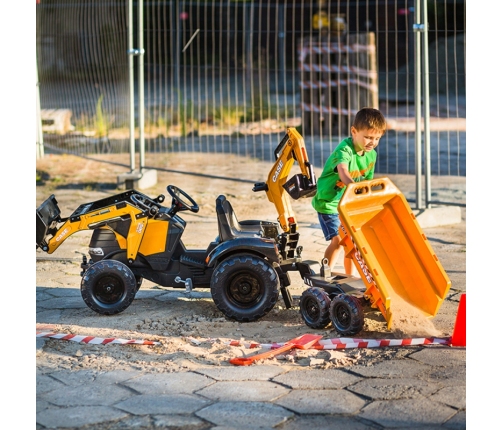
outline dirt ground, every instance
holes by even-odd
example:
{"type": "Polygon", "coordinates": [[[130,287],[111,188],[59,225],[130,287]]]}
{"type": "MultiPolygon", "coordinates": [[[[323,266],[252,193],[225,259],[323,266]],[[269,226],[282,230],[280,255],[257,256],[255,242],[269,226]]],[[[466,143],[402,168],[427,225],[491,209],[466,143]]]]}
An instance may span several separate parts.
{"type": "MultiPolygon", "coordinates": [[[[229,358],[257,353],[258,349],[249,349],[249,343],[267,344],[286,341],[305,333],[321,334],[326,339],[339,337],[332,326],[319,330],[309,329],[301,318],[298,304],[301,293],[306,288],[299,276],[292,275],[293,284],[290,288],[294,306],[287,310],[281,297],[273,310],[260,320],[252,323],[240,323],[227,320],[214,304],[209,289],[198,289],[187,295],[183,289],[161,287],[149,281],[144,282],[131,306],[116,316],[101,316],[87,307],[80,296],[80,261],[87,250],[91,232],[86,231],[74,234],[51,256],[37,249],[37,301],[54,300],[54,308],[37,306],[37,331],[83,335],[102,338],[145,339],[156,341],[158,345],[93,345],[49,339],[37,353],[37,366],[67,369],[92,368],[98,370],[131,369],[167,372],[197,368],[202,365],[228,365],[229,358]],[[241,341],[239,346],[229,345],[230,341],[241,341]]],[[[222,193],[230,200],[239,219],[276,220],[277,214],[264,193],[252,193],[253,183],[265,180],[271,167],[269,163],[231,155],[181,153],[177,154],[147,154],[145,165],[159,167],[157,185],[143,192],[153,197],[166,193],[166,186],[172,184],[182,188],[200,205],[198,214],[184,212],[180,215],[188,222],[183,240],[187,248],[203,249],[218,235],[214,199],[222,193]]],[[[406,305],[395,303],[393,328],[389,331],[381,313],[376,310],[366,313],[364,329],[357,337],[374,339],[436,336],[445,338],[451,335],[457,310],[460,291],[465,291],[465,209],[463,209],[463,222],[457,225],[427,229],[426,234],[452,281],[452,287],[435,318],[427,320],[406,305]]],[[[54,193],[64,216],[69,216],[80,204],[115,194],[118,175],[129,171],[129,154],[99,155],[99,161],[68,155],[48,155],[37,162],[37,206],[54,193]]],[[[341,351],[315,350],[295,350],[266,363],[281,365],[307,365],[315,363],[324,367],[340,367],[355,363],[368,365],[385,357],[390,359],[401,353],[399,349],[348,349],[341,351]]],[[[308,198],[293,202],[301,236],[305,232],[305,241],[301,240],[304,259],[320,261],[326,245],[308,198]]],[[[442,193],[457,194],[465,202],[465,188],[459,192],[455,178],[443,177],[438,188],[442,193]]],[[[413,189],[415,176],[394,175],[389,177],[403,190],[413,189]]]]}

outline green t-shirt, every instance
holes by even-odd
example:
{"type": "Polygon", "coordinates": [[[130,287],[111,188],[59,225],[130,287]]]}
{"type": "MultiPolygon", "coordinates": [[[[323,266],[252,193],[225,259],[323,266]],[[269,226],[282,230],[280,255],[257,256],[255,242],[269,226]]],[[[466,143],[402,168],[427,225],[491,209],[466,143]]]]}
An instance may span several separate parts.
{"type": "Polygon", "coordinates": [[[361,155],[357,154],[353,145],[351,136],[343,140],[335,149],[326,162],[322,173],[317,182],[317,191],[312,200],[312,205],[317,212],[327,214],[333,214],[338,213],[338,205],[346,187],[341,180],[337,170],[336,166],[341,163],[347,164],[349,173],[352,178],[355,182],[372,179],[373,177],[377,154],[374,149],[361,155]]]}

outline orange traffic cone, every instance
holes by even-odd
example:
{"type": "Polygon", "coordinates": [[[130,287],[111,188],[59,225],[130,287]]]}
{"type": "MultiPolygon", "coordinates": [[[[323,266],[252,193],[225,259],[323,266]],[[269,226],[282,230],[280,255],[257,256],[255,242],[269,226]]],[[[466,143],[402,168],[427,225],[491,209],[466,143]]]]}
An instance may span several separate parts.
{"type": "Polygon", "coordinates": [[[455,324],[452,337],[451,338],[451,346],[466,346],[466,293],[463,293],[460,298],[460,302],[459,305],[455,324]]]}

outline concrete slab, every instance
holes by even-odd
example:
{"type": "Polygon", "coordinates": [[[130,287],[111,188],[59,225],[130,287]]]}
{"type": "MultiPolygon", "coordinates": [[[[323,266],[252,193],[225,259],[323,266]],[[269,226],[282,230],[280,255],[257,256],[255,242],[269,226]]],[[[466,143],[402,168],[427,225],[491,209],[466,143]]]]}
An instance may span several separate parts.
{"type": "Polygon", "coordinates": [[[416,219],[422,229],[460,223],[462,221],[461,212],[461,208],[458,206],[435,206],[425,209],[417,209],[413,210],[416,219]]]}
{"type": "Polygon", "coordinates": [[[60,406],[88,406],[111,405],[115,403],[127,399],[135,394],[128,389],[114,384],[107,385],[91,383],[84,386],[70,387],[65,387],[54,390],[42,397],[53,404],[60,406]]]}
{"type": "Polygon", "coordinates": [[[142,171],[138,170],[118,175],[117,180],[117,188],[123,190],[132,189],[143,190],[152,187],[157,184],[157,170],[153,169],[143,169],[142,171]]]}
{"type": "Polygon", "coordinates": [[[196,415],[218,426],[226,427],[234,429],[248,429],[253,430],[259,428],[272,428],[285,421],[295,414],[279,406],[273,404],[258,402],[229,402],[220,402],[207,407],[197,412],[196,415]]]}
{"type": "Polygon", "coordinates": [[[407,399],[384,401],[376,401],[365,407],[359,416],[365,419],[379,424],[385,428],[402,428],[417,427],[432,428],[441,424],[452,417],[457,412],[453,408],[431,401],[424,397],[422,398],[407,399]]]}
{"type": "Polygon", "coordinates": [[[414,398],[420,396],[427,396],[438,390],[442,386],[429,383],[431,382],[421,380],[417,378],[391,379],[369,378],[347,388],[353,392],[374,400],[386,400],[408,398],[414,398]]]}
{"type": "Polygon", "coordinates": [[[345,390],[319,389],[321,390],[295,390],[277,400],[274,403],[301,414],[354,414],[364,407],[366,403],[361,397],[345,390]]]}
{"type": "Polygon", "coordinates": [[[266,381],[220,381],[197,392],[200,395],[214,400],[225,401],[264,401],[262,402],[272,401],[288,393],[290,390],[272,382],[266,381]]]}
{"type": "Polygon", "coordinates": [[[62,428],[60,427],[76,428],[87,425],[96,424],[104,422],[118,420],[127,416],[126,413],[116,409],[104,406],[80,406],[76,407],[65,408],[63,416],[61,409],[47,409],[36,414],[36,422],[46,428],[62,428]]]}
{"type": "Polygon", "coordinates": [[[143,394],[166,394],[181,393],[190,394],[205,387],[214,383],[215,381],[209,377],[190,372],[179,372],[181,373],[151,374],[144,374],[128,381],[123,384],[143,394]]]}
{"type": "Polygon", "coordinates": [[[136,415],[163,414],[190,414],[202,408],[208,404],[210,401],[199,396],[184,394],[171,394],[163,395],[138,395],[121,402],[114,405],[115,407],[136,415]]]}
{"type": "Polygon", "coordinates": [[[298,370],[290,371],[273,379],[274,382],[278,382],[295,389],[339,389],[353,384],[361,380],[361,378],[339,369],[314,369],[309,371],[298,370]]]}

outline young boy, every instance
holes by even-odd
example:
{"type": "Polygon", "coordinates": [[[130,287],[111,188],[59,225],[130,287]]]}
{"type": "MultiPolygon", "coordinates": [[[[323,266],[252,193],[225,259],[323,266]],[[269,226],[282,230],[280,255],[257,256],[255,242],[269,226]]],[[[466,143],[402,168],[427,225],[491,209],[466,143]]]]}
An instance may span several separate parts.
{"type": "MultiPolygon", "coordinates": [[[[386,130],[386,121],[383,115],[379,110],[372,108],[363,108],[357,113],[351,129],[351,136],[343,140],[335,149],[326,162],[325,166],[317,182],[317,191],[312,200],[312,205],[317,212],[325,239],[330,242],[324,254],[328,261],[329,266],[333,268],[341,249],[339,230],[340,222],[338,211],[338,205],[347,185],[353,182],[368,180],[373,178],[377,154],[375,149],[386,130]]],[[[345,273],[349,275],[358,275],[350,258],[344,258],[344,265],[345,273]]]]}

